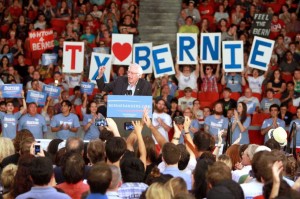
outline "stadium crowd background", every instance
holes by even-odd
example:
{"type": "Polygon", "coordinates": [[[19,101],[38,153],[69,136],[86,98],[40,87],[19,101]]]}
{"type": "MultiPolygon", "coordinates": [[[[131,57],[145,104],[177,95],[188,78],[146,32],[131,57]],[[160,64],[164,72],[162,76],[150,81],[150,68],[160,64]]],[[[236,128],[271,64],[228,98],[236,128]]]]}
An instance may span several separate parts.
{"type": "MultiPolygon", "coordinates": [[[[111,118],[107,118],[108,127],[98,127],[94,125],[96,117],[106,117],[107,95],[95,90],[92,96],[81,94],[79,86],[81,81],[87,81],[89,72],[89,59],[94,47],[110,47],[112,33],[134,34],[134,41],[138,43],[139,2],[135,0],[80,0],[76,1],[54,0],[37,1],[33,0],[5,0],[0,2],[1,33],[0,48],[1,52],[0,71],[1,84],[23,83],[24,87],[23,98],[28,90],[41,90],[44,83],[62,87],[61,97],[57,100],[47,98],[46,106],[40,107],[33,103],[26,104],[23,99],[2,99],[0,103],[2,136],[0,140],[1,188],[3,198],[82,198],[235,198],[299,198],[300,182],[298,178],[298,153],[291,155],[283,151],[287,135],[282,129],[271,132],[269,130],[281,127],[294,134],[299,131],[300,121],[300,37],[299,2],[290,0],[273,2],[269,1],[227,1],[182,1],[182,10],[178,15],[178,32],[187,33],[222,32],[222,41],[239,40],[244,41],[244,51],[245,71],[241,73],[226,73],[217,65],[204,65],[199,63],[195,66],[175,65],[176,76],[156,78],[151,74],[141,76],[151,83],[154,109],[152,122],[146,115],[139,121],[133,123],[135,129],[127,139],[121,137],[116,123],[111,118]],[[276,40],[268,70],[264,72],[246,66],[253,38],[250,32],[254,16],[256,12],[273,14],[270,32],[270,39],[276,40]],[[28,33],[33,30],[53,28],[55,33],[55,48],[45,52],[58,54],[58,61],[56,65],[42,66],[40,58],[30,51],[28,33]],[[85,68],[81,74],[62,74],[63,41],[85,41],[85,68]],[[52,138],[58,134],[58,138],[53,139],[46,150],[37,151],[35,139],[52,138]],[[232,143],[225,152],[221,151],[221,146],[230,130],[232,134],[232,143]],[[65,125],[58,125],[63,119],[62,115],[71,116],[72,123],[65,125]],[[151,129],[152,136],[142,136],[142,127],[151,129]],[[5,54],[10,53],[14,56],[11,62],[5,54]],[[84,144],[83,140],[91,140],[84,144]]],[[[114,66],[111,72],[112,80],[126,75],[127,66],[114,66]]],[[[300,133],[296,137],[296,146],[300,146],[300,133]]]]}

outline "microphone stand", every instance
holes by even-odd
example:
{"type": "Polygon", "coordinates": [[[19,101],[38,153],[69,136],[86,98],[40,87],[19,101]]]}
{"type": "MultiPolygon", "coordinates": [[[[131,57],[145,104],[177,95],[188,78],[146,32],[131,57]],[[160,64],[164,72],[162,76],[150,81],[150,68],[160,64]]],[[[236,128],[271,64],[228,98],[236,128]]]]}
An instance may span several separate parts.
{"type": "Polygon", "coordinates": [[[225,153],[227,149],[231,146],[232,142],[232,132],[231,134],[232,128],[231,130],[232,126],[232,123],[230,119],[229,120],[228,125],[226,138],[225,143],[223,149],[223,154],[225,153]]]}

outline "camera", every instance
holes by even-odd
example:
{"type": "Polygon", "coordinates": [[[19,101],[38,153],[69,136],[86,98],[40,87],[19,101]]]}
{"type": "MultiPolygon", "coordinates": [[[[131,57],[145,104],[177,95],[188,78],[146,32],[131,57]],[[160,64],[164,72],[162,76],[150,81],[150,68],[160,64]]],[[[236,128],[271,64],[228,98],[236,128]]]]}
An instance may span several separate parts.
{"type": "Polygon", "coordinates": [[[185,118],[182,116],[176,116],[174,119],[175,124],[178,124],[176,125],[180,124],[184,124],[185,118]]]}
{"type": "Polygon", "coordinates": [[[129,131],[130,130],[134,130],[134,126],[133,126],[132,122],[125,122],[124,125],[124,130],[129,131]]]}
{"type": "Polygon", "coordinates": [[[95,122],[95,126],[107,126],[107,122],[106,122],[105,118],[101,118],[103,119],[96,119],[95,122]]]}
{"type": "Polygon", "coordinates": [[[40,153],[41,149],[41,145],[38,143],[37,142],[34,146],[34,152],[36,156],[38,153],[40,153]]]}

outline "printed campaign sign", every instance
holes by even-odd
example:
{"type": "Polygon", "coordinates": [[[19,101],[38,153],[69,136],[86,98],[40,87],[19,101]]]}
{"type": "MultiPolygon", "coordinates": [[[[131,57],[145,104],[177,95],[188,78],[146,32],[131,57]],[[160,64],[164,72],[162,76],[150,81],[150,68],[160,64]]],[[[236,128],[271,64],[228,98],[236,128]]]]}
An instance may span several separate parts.
{"type": "Polygon", "coordinates": [[[254,68],[255,68],[266,71],[268,70],[268,63],[270,63],[270,60],[271,58],[274,45],[274,41],[269,39],[267,39],[260,37],[255,36],[253,42],[250,54],[249,53],[248,66],[254,68]]]}
{"type": "Polygon", "coordinates": [[[177,63],[180,64],[192,65],[197,64],[197,55],[198,51],[197,38],[197,34],[187,33],[177,33],[177,56],[178,58],[177,63]]]}
{"type": "Polygon", "coordinates": [[[23,85],[21,84],[5,84],[1,86],[2,98],[22,98],[22,93],[23,85]]]}
{"type": "Polygon", "coordinates": [[[63,66],[64,64],[63,71],[65,73],[80,73],[83,71],[84,57],[84,42],[64,42],[63,49],[63,66]]]}
{"type": "Polygon", "coordinates": [[[91,59],[90,70],[89,74],[89,78],[92,83],[96,83],[96,78],[98,77],[98,73],[99,67],[105,66],[104,77],[104,82],[107,83],[109,82],[110,78],[111,64],[112,56],[107,54],[98,53],[92,52],[91,59]]]}
{"type": "Polygon", "coordinates": [[[243,42],[241,41],[223,41],[222,44],[222,52],[223,62],[222,62],[225,72],[242,72],[244,69],[244,65],[243,46],[243,42]]]}
{"type": "Polygon", "coordinates": [[[0,60],[5,56],[8,58],[9,62],[9,63],[13,63],[13,54],[12,53],[9,53],[5,54],[0,54],[0,60]]]}
{"type": "Polygon", "coordinates": [[[126,118],[142,118],[144,109],[148,108],[149,117],[152,118],[152,96],[136,96],[116,95],[108,95],[107,106],[107,117],[126,118]]]}
{"type": "Polygon", "coordinates": [[[93,52],[101,53],[105,54],[109,54],[110,48],[108,47],[94,47],[93,50],[93,52]]]}
{"type": "Polygon", "coordinates": [[[133,35],[131,34],[112,34],[112,40],[111,53],[113,58],[112,60],[113,64],[118,65],[127,65],[131,64],[132,60],[132,53],[133,35]]]}
{"type": "Polygon", "coordinates": [[[47,95],[46,93],[30,90],[27,92],[26,101],[28,103],[34,102],[38,104],[38,106],[44,106],[46,101],[47,95]]]}
{"type": "Polygon", "coordinates": [[[48,30],[33,31],[29,32],[29,39],[31,51],[43,51],[47,49],[52,49],[54,46],[54,41],[53,30],[51,29],[46,29],[48,30]]]}
{"type": "Polygon", "coordinates": [[[253,18],[253,22],[251,26],[251,31],[252,35],[257,36],[268,38],[270,33],[271,28],[272,14],[262,13],[255,13],[253,18]]]}
{"type": "Polygon", "coordinates": [[[157,78],[166,75],[171,75],[175,74],[174,66],[171,52],[169,44],[162,44],[164,45],[155,46],[152,51],[154,67],[154,72],[155,78],[157,78]]]}
{"type": "Polygon", "coordinates": [[[46,53],[45,53],[43,54],[42,55],[42,65],[45,66],[52,64],[56,64],[57,62],[58,55],[55,53],[50,54],[46,53]]]}
{"type": "Polygon", "coordinates": [[[145,74],[152,73],[153,60],[152,53],[152,43],[141,43],[137,44],[134,44],[133,47],[133,62],[138,64],[142,67],[144,75],[145,74]]]}
{"type": "Polygon", "coordinates": [[[92,95],[95,85],[94,83],[86,82],[81,82],[80,89],[81,93],[87,93],[87,95],[92,95]]]}
{"type": "Polygon", "coordinates": [[[206,64],[216,64],[220,63],[221,57],[221,33],[201,33],[201,38],[200,53],[200,57],[201,63],[206,64]]]}
{"type": "Polygon", "coordinates": [[[43,89],[42,91],[54,99],[58,99],[60,95],[61,91],[61,88],[59,87],[48,85],[44,84],[43,89]]]}

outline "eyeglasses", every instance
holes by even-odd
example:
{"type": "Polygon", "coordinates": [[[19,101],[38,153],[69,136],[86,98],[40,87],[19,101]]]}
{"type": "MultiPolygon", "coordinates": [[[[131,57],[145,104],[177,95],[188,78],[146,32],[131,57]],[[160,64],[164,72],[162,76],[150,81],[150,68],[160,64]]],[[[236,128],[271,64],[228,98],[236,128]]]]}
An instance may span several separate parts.
{"type": "Polygon", "coordinates": [[[211,68],[206,68],[206,70],[211,70],[211,68]]]}
{"type": "Polygon", "coordinates": [[[127,72],[128,76],[129,74],[132,75],[139,74],[134,72],[128,71],[127,72]]]}

